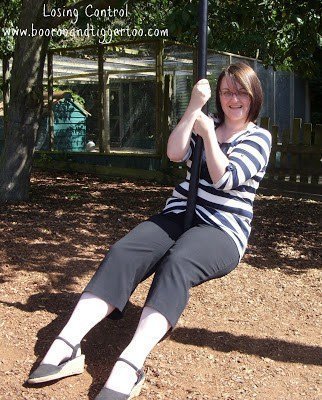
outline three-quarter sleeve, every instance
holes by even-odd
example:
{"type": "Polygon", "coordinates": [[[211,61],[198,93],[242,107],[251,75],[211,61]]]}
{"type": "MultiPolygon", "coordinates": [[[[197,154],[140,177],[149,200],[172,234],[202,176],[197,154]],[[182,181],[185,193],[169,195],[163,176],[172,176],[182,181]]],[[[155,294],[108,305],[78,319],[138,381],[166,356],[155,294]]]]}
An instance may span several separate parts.
{"type": "Polygon", "coordinates": [[[262,129],[259,131],[250,133],[241,141],[236,145],[228,156],[229,163],[224,174],[214,185],[216,189],[225,191],[234,189],[242,185],[261,171],[265,171],[266,167],[268,163],[272,140],[271,135],[268,131],[262,129]]]}

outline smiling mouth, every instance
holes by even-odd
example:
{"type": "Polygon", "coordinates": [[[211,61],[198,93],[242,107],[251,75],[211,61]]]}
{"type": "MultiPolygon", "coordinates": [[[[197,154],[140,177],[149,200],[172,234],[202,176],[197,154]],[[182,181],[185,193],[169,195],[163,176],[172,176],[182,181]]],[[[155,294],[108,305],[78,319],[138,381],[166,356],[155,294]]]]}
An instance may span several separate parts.
{"type": "Polygon", "coordinates": [[[234,109],[239,109],[243,107],[241,106],[229,106],[229,108],[234,109]]]}

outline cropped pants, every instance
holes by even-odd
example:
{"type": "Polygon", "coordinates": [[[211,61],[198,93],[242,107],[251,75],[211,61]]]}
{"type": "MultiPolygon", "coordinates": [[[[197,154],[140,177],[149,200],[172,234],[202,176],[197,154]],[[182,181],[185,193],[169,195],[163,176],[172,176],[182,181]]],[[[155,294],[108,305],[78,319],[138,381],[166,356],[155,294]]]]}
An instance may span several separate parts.
{"type": "Polygon", "coordinates": [[[141,223],[111,247],[94,275],[84,290],[98,296],[122,312],[132,293],[139,283],[154,273],[154,277],[147,297],[145,305],[158,311],[165,316],[173,328],[176,324],[188,301],[190,288],[199,285],[208,280],[222,277],[230,272],[238,265],[239,255],[236,244],[228,234],[220,229],[205,223],[195,214],[192,228],[184,232],[184,213],[179,214],[158,214],[141,223]]]}

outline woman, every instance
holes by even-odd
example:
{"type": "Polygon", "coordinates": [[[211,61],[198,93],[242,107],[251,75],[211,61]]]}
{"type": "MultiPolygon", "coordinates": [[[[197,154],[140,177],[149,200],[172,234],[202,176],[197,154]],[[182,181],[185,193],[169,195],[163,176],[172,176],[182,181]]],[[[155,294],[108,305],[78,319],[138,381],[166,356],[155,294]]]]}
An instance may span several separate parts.
{"type": "Polygon", "coordinates": [[[216,92],[218,119],[214,120],[200,111],[211,95],[210,85],[206,79],[201,80],[194,86],[189,104],[181,120],[169,137],[167,152],[169,158],[174,162],[187,161],[188,170],[186,180],[175,188],[163,211],[142,223],[113,245],[84,291],[69,321],[52,345],[39,367],[30,375],[28,383],[40,383],[83,372],[85,359],[80,350],[80,342],[89,330],[114,310],[122,311],[132,293],[138,284],[148,276],[155,273],[137,329],[132,340],[116,363],[104,387],[95,400],[125,400],[138,395],[144,380],[143,365],[146,358],[153,348],[169,330],[175,326],[188,301],[189,289],[208,280],[224,276],[236,267],[245,251],[251,228],[252,208],[256,190],[267,166],[271,144],[271,136],[269,132],[254,125],[262,104],[262,89],[256,73],[247,64],[237,63],[229,66],[219,76],[216,92]],[[184,215],[190,175],[189,171],[193,154],[196,135],[203,137],[204,148],[196,209],[192,227],[187,232],[183,230],[184,215]]]}

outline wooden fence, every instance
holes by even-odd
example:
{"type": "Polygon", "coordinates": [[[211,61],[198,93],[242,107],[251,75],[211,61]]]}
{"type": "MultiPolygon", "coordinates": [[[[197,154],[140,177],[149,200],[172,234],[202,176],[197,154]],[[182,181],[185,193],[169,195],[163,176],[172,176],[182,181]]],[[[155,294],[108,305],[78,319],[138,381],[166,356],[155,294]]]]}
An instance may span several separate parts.
{"type": "MultiPolygon", "coordinates": [[[[269,118],[261,118],[261,126],[267,129],[272,133],[273,141],[271,154],[265,178],[260,187],[273,189],[281,192],[284,190],[317,194],[322,195],[322,172],[321,165],[322,143],[322,125],[315,125],[313,128],[311,123],[302,123],[301,119],[294,119],[292,132],[286,130],[282,132],[274,125],[270,126],[269,118]]],[[[159,154],[110,153],[112,154],[75,152],[70,153],[44,152],[36,152],[34,164],[45,169],[54,169],[72,171],[78,171],[100,175],[131,176],[156,180],[173,184],[182,180],[186,174],[184,164],[170,162],[164,153],[163,159],[159,154]]]]}
{"type": "Polygon", "coordinates": [[[274,125],[270,126],[269,118],[261,118],[261,127],[268,129],[272,134],[273,139],[271,154],[266,176],[270,179],[277,181],[292,182],[314,185],[322,185],[322,170],[321,166],[322,146],[322,125],[318,124],[313,127],[311,123],[302,123],[301,118],[295,118],[293,122],[293,130],[289,130],[279,131],[278,126],[274,125]]]}

